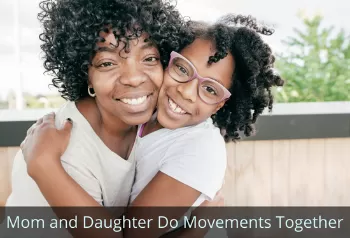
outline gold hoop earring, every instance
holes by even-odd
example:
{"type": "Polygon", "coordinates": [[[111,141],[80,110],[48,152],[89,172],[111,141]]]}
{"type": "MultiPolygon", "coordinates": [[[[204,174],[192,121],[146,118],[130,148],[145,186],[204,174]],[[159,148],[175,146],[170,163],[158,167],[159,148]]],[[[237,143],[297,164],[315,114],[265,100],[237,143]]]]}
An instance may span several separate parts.
{"type": "Polygon", "coordinates": [[[88,86],[88,93],[91,97],[95,97],[96,95],[94,91],[92,87],[88,86]],[[92,89],[93,91],[93,93],[92,93],[90,89],[92,89]]]}

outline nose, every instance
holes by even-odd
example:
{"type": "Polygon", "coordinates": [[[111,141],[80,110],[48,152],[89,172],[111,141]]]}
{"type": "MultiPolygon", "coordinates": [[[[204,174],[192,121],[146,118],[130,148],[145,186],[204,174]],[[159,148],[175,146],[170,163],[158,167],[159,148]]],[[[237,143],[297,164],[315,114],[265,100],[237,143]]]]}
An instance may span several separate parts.
{"type": "Polygon", "coordinates": [[[177,86],[177,90],[185,100],[187,100],[193,103],[195,103],[197,99],[197,95],[198,81],[199,80],[195,79],[185,83],[181,83],[177,86]]]}
{"type": "Polygon", "coordinates": [[[135,63],[130,63],[123,65],[124,69],[124,70],[120,78],[120,83],[127,86],[133,87],[137,87],[144,83],[148,78],[147,74],[146,74],[140,69],[139,69],[135,63]]]}

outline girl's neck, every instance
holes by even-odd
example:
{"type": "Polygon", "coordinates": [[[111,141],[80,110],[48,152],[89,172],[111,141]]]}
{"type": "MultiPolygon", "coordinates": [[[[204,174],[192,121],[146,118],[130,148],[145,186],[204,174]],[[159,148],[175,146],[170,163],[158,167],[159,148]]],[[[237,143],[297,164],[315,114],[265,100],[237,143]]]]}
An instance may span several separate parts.
{"type": "Polygon", "coordinates": [[[158,130],[163,128],[163,126],[158,122],[156,114],[154,114],[150,121],[145,124],[144,124],[143,128],[142,133],[140,136],[142,137],[152,133],[158,130]]]}

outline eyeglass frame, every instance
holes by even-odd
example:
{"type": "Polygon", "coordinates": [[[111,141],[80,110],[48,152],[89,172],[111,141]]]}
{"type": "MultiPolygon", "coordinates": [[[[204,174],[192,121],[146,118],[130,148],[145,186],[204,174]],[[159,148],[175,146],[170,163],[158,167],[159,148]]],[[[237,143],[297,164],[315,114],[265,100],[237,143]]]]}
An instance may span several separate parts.
{"type": "Polygon", "coordinates": [[[173,62],[174,59],[178,57],[186,61],[192,68],[194,72],[193,71],[193,75],[189,80],[185,81],[179,81],[173,78],[169,71],[169,75],[177,82],[182,83],[186,83],[191,81],[195,79],[198,79],[199,83],[198,84],[198,92],[197,92],[201,99],[206,103],[212,105],[218,104],[227,99],[230,98],[231,94],[228,89],[221,84],[215,80],[210,78],[206,78],[199,75],[195,66],[186,58],[179,53],[172,51],[170,55],[170,58],[168,66],[168,70],[170,70],[170,67],[173,62]],[[202,83],[202,82],[207,81],[213,82],[216,84],[217,84],[223,89],[224,93],[223,97],[217,102],[215,103],[209,103],[201,97],[199,92],[200,88],[199,88],[202,83]]]}

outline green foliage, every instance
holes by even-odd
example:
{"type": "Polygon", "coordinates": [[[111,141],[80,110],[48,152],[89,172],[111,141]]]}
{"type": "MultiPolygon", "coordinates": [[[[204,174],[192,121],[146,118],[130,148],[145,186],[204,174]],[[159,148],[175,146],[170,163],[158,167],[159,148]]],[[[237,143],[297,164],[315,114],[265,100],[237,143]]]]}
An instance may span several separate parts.
{"type": "Polygon", "coordinates": [[[33,96],[29,94],[25,94],[24,97],[24,98],[26,102],[26,108],[57,108],[61,107],[65,100],[59,96],[54,96],[49,95],[45,96],[33,96]]]}
{"type": "Polygon", "coordinates": [[[276,67],[286,81],[285,85],[282,90],[275,93],[277,102],[302,102],[337,101],[346,101],[350,100],[350,37],[342,30],[335,32],[334,27],[325,28],[321,26],[323,18],[320,16],[316,16],[310,19],[303,18],[303,22],[306,29],[302,31],[298,29],[293,29],[296,36],[290,37],[284,42],[288,50],[286,54],[281,54],[277,55],[276,67]]]}

